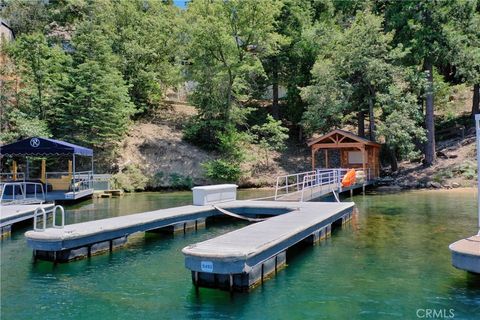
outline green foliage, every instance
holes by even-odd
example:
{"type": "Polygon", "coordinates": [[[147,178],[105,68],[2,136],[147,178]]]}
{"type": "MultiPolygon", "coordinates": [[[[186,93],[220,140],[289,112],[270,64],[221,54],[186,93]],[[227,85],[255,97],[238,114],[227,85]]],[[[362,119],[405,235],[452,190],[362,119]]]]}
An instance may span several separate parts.
{"type": "Polygon", "coordinates": [[[183,174],[175,173],[171,173],[169,179],[169,183],[172,188],[177,189],[190,189],[194,186],[192,177],[181,175],[183,174]]]}
{"type": "MultiPolygon", "coordinates": [[[[254,79],[261,78],[264,73],[260,57],[270,52],[277,39],[277,35],[274,31],[275,16],[279,13],[279,2],[272,0],[264,0],[260,1],[250,0],[216,1],[199,0],[190,3],[186,12],[184,29],[186,54],[188,58],[187,69],[189,78],[195,82],[195,90],[191,100],[199,112],[200,121],[222,120],[225,126],[240,124],[245,118],[245,114],[242,110],[240,102],[249,99],[255,90],[254,79]]],[[[212,135],[206,135],[205,138],[212,138],[212,135]]],[[[214,142],[207,139],[206,144],[214,142]]]]}
{"type": "Polygon", "coordinates": [[[416,96],[406,91],[406,88],[398,84],[390,85],[387,93],[378,95],[378,99],[379,103],[382,107],[381,122],[378,127],[378,133],[383,136],[388,147],[402,159],[413,159],[419,156],[419,152],[416,148],[415,142],[425,142],[425,131],[420,125],[422,117],[417,105],[416,96]]]}
{"type": "Polygon", "coordinates": [[[48,126],[46,122],[37,118],[29,118],[26,114],[15,108],[8,109],[8,107],[0,112],[0,143],[3,144],[11,143],[21,139],[35,136],[40,137],[50,137],[51,135],[48,126]]]}
{"type": "Polygon", "coordinates": [[[247,144],[252,142],[253,137],[247,132],[240,132],[236,129],[230,128],[226,132],[222,132],[218,133],[219,146],[218,148],[223,158],[240,163],[246,160],[247,155],[245,149],[247,144]]]}
{"type": "Polygon", "coordinates": [[[434,175],[433,180],[442,184],[445,180],[458,177],[463,178],[469,180],[475,180],[477,176],[477,167],[475,162],[467,160],[462,163],[449,168],[445,168],[440,170],[434,175]]]}
{"type": "Polygon", "coordinates": [[[166,4],[160,1],[128,0],[113,2],[113,27],[116,31],[113,35],[112,51],[120,57],[119,66],[124,78],[129,85],[129,93],[132,100],[140,114],[156,109],[164,97],[166,87],[174,85],[180,81],[179,65],[176,61],[178,46],[179,32],[179,9],[172,5],[166,4]]]}
{"type": "MultiPolygon", "coordinates": [[[[273,150],[281,150],[287,135],[286,129],[265,114],[270,110],[279,115],[290,128],[301,126],[308,135],[346,126],[363,126],[362,118],[368,118],[372,135],[377,131],[378,137],[398,159],[410,159],[418,154],[418,147],[425,139],[423,112],[427,109],[426,126],[432,134],[433,101],[438,112],[437,127],[457,122],[457,107],[451,103],[453,83],[479,84],[480,70],[480,17],[478,1],[360,1],[238,0],[222,1],[192,0],[183,11],[168,1],[144,0],[98,0],[25,1],[8,0],[1,14],[15,30],[16,40],[1,50],[0,78],[1,127],[0,140],[7,142],[30,135],[53,136],[95,147],[99,151],[112,154],[134,117],[148,117],[158,111],[168,89],[187,81],[194,92],[188,97],[199,113],[184,128],[184,138],[195,144],[220,153],[222,158],[205,164],[207,174],[220,180],[234,180],[242,175],[240,165],[249,157],[245,146],[256,141],[267,155],[273,150]],[[271,108],[263,101],[257,101],[273,83],[287,88],[287,96],[279,108],[271,108]],[[432,70],[435,74],[432,82],[425,72],[432,70]]],[[[188,177],[175,177],[170,183],[188,184],[188,177]]],[[[431,133],[427,144],[433,146],[431,133]]]]}
{"type": "Polygon", "coordinates": [[[281,121],[276,121],[271,115],[267,115],[267,122],[260,126],[258,125],[252,127],[252,131],[255,133],[255,137],[258,144],[263,151],[264,151],[265,163],[268,167],[269,163],[269,153],[272,151],[283,151],[286,147],[285,142],[288,138],[288,129],[282,126],[281,121]]]}
{"type": "Polygon", "coordinates": [[[58,102],[58,107],[62,109],[61,120],[62,126],[56,133],[71,140],[98,148],[111,147],[121,138],[128,128],[130,116],[134,113],[134,107],[128,94],[128,87],[115,67],[116,57],[112,53],[108,39],[104,36],[90,24],[78,31],[74,39],[74,43],[76,50],[73,56],[75,65],[71,70],[69,80],[62,85],[62,97],[58,102]]]}
{"type": "Polygon", "coordinates": [[[455,166],[452,170],[455,174],[463,176],[465,179],[472,180],[476,179],[477,175],[477,166],[475,162],[470,160],[467,160],[462,163],[458,165],[455,166]]]}
{"type": "Polygon", "coordinates": [[[49,19],[48,9],[44,0],[31,0],[27,1],[23,0],[9,0],[6,7],[0,12],[3,17],[8,19],[10,27],[14,30],[17,35],[20,35],[37,32],[41,32],[49,19]]]}
{"type": "Polygon", "coordinates": [[[49,46],[46,37],[40,33],[34,33],[20,36],[8,46],[6,51],[13,60],[16,66],[16,72],[21,82],[16,98],[19,109],[32,117],[51,122],[56,118],[57,112],[53,106],[55,101],[61,93],[59,91],[60,86],[67,78],[66,70],[70,63],[70,58],[66,55],[62,49],[57,46],[49,46]]]}
{"type": "Polygon", "coordinates": [[[120,172],[112,176],[112,183],[115,189],[122,189],[127,192],[140,191],[144,190],[147,184],[148,179],[141,171],[137,166],[128,165],[120,172]]]}
{"type": "Polygon", "coordinates": [[[246,144],[252,142],[252,136],[247,132],[240,132],[232,127],[230,127],[223,131],[218,131],[215,140],[217,143],[215,149],[220,152],[221,159],[208,161],[201,164],[205,172],[205,176],[215,181],[224,182],[234,182],[241,178],[242,174],[241,165],[247,158],[246,144]]]}
{"type": "Polygon", "coordinates": [[[225,127],[224,121],[215,119],[209,120],[198,117],[194,117],[189,121],[185,125],[183,132],[183,138],[186,140],[207,150],[213,150],[218,149],[219,142],[218,139],[218,133],[223,131],[225,127]]]}
{"type": "Polygon", "coordinates": [[[157,172],[152,176],[151,176],[149,180],[148,185],[155,189],[155,188],[159,188],[162,186],[164,178],[164,172],[160,171],[158,172],[157,172]]]}
{"type": "Polygon", "coordinates": [[[377,94],[387,91],[388,87],[392,82],[395,72],[392,60],[400,52],[391,49],[392,34],[383,32],[383,19],[370,13],[363,13],[359,12],[350,26],[344,31],[333,30],[329,44],[323,48],[312,70],[313,84],[302,89],[302,98],[309,104],[304,114],[302,123],[309,134],[319,130],[325,132],[334,127],[339,127],[347,115],[353,112],[364,112],[376,106],[377,94]]]}
{"type": "Polygon", "coordinates": [[[217,182],[235,182],[239,180],[242,175],[242,171],[240,167],[239,163],[231,161],[220,159],[204,162],[202,166],[205,171],[205,176],[217,182]]]}

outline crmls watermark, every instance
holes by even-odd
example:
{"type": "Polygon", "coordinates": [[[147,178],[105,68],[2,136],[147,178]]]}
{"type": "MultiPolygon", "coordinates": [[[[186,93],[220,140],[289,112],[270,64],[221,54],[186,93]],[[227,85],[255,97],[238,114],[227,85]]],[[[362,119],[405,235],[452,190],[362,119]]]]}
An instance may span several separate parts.
{"type": "Polygon", "coordinates": [[[435,309],[426,308],[422,309],[417,309],[416,314],[417,318],[422,319],[451,319],[455,318],[455,310],[453,309],[435,309]]]}

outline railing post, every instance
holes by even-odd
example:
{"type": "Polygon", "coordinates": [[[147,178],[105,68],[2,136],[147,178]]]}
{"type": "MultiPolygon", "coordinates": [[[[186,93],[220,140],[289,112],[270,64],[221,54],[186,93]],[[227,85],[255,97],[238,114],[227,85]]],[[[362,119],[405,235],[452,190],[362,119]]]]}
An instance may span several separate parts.
{"type": "Polygon", "coordinates": [[[42,207],[38,207],[34,212],[34,231],[44,231],[46,228],[46,213],[44,208],[42,207]],[[43,219],[42,223],[43,227],[44,228],[40,229],[37,226],[37,219],[38,215],[42,215],[43,219]]]}
{"type": "Polygon", "coordinates": [[[302,189],[301,199],[300,202],[303,202],[304,198],[305,182],[305,180],[307,176],[306,174],[303,178],[303,182],[302,189]]]}
{"type": "Polygon", "coordinates": [[[275,194],[275,198],[273,199],[277,200],[278,191],[279,179],[281,177],[277,177],[276,183],[275,194]]]}
{"type": "Polygon", "coordinates": [[[287,195],[289,191],[288,188],[288,176],[289,175],[285,176],[286,190],[287,195]]]}
{"type": "Polygon", "coordinates": [[[52,214],[53,212],[53,222],[52,224],[53,228],[63,228],[65,224],[65,212],[63,207],[59,205],[56,205],[53,209],[52,214]],[[56,217],[57,209],[60,209],[61,213],[61,216],[62,220],[61,225],[56,225],[56,217]]]}

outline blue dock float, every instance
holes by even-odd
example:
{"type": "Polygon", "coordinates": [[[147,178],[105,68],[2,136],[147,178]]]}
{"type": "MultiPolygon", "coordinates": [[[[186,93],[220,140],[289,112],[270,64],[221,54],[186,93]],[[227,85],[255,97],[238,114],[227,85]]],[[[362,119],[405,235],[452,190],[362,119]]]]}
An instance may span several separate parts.
{"type": "Polygon", "coordinates": [[[338,222],[345,223],[351,219],[353,211],[354,203],[350,202],[339,203],[317,202],[309,202],[293,203],[289,202],[282,205],[293,210],[288,213],[274,217],[262,222],[256,223],[209,240],[185,247],[182,251],[185,256],[185,266],[192,271],[192,281],[196,287],[206,287],[234,291],[244,291],[256,285],[285,265],[286,261],[286,250],[301,242],[314,243],[330,235],[332,224],[338,222]]]}

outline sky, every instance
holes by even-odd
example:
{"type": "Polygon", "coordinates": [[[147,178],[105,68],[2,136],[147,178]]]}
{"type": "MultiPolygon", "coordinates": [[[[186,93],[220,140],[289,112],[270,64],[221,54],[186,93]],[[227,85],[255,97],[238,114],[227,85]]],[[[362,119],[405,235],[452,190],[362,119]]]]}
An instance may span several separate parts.
{"type": "Polygon", "coordinates": [[[190,1],[191,0],[173,0],[173,3],[177,6],[183,9],[187,8],[186,7],[186,3],[190,1]]]}

